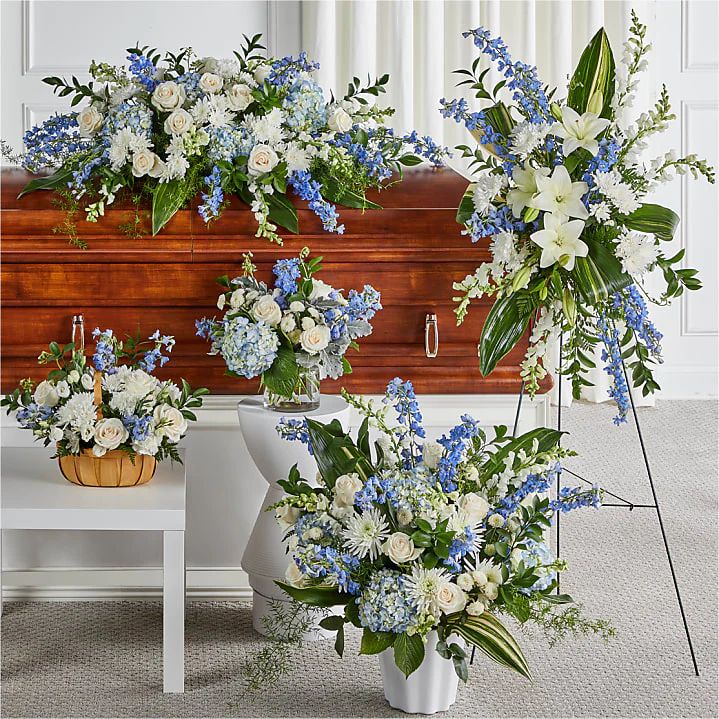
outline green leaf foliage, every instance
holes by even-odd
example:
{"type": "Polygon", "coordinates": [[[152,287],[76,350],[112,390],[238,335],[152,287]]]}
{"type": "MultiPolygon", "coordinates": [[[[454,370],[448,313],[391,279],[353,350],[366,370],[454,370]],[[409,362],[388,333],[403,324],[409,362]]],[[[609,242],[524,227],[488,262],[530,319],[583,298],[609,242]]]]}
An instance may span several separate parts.
{"type": "Polygon", "coordinates": [[[413,673],[421,664],[424,658],[425,650],[424,643],[421,637],[417,634],[410,636],[405,633],[397,634],[393,645],[395,663],[400,670],[407,677],[413,673]]]}
{"type": "Polygon", "coordinates": [[[152,193],[153,197],[152,206],[152,232],[153,236],[157,235],[164,226],[165,226],[181,207],[186,199],[184,186],[182,180],[173,180],[166,183],[159,183],[153,189],[152,193]]]}
{"type": "Polygon", "coordinates": [[[520,291],[511,295],[498,298],[492,307],[483,326],[480,342],[480,370],[483,376],[488,376],[494,369],[499,361],[508,354],[517,343],[527,329],[534,307],[526,292],[520,291]]]}
{"type": "Polygon", "coordinates": [[[382,209],[382,206],[369,200],[366,197],[347,188],[342,188],[332,177],[326,181],[324,189],[324,194],[327,199],[337,204],[347,207],[357,209],[382,209]]]}
{"type": "Polygon", "coordinates": [[[604,29],[600,28],[583,52],[568,87],[567,104],[580,114],[586,112],[591,99],[597,93],[601,93],[602,101],[601,117],[609,118],[611,111],[611,101],[614,95],[615,77],[615,63],[610,43],[604,29]]]}
{"type": "Polygon", "coordinates": [[[634,230],[655,235],[659,240],[669,241],[673,239],[676,228],[680,220],[679,216],[671,209],[655,204],[645,203],[625,218],[626,226],[634,230]]]}
{"type": "Polygon", "coordinates": [[[269,391],[275,394],[283,396],[290,396],[297,383],[299,375],[299,368],[297,364],[294,351],[287,343],[283,343],[278,350],[277,357],[270,368],[262,376],[262,381],[269,391]]]}
{"type": "Polygon", "coordinates": [[[468,222],[475,210],[473,200],[472,184],[470,186],[463,196],[457,211],[456,218],[457,223],[462,225],[468,222]]]}
{"type": "Polygon", "coordinates": [[[17,199],[37,190],[54,190],[60,187],[66,187],[67,183],[72,177],[72,170],[62,168],[51,175],[36,178],[30,181],[17,196],[17,199]]]}
{"type": "Polygon", "coordinates": [[[298,234],[299,230],[297,213],[296,209],[290,200],[284,195],[276,193],[267,196],[267,201],[269,209],[269,218],[275,223],[283,227],[294,234],[298,234]]]}
{"type": "Polygon", "coordinates": [[[396,637],[400,636],[392,632],[373,632],[365,628],[362,635],[360,649],[359,653],[369,655],[378,654],[394,645],[396,637]]]}
{"type": "Polygon", "coordinates": [[[302,603],[318,607],[331,607],[345,604],[348,599],[348,595],[340,593],[336,588],[316,586],[317,587],[304,587],[300,588],[291,586],[279,581],[274,583],[294,599],[302,603]]]}
{"type": "Polygon", "coordinates": [[[587,257],[577,257],[573,276],[576,288],[583,300],[591,305],[595,305],[620,290],[628,286],[632,283],[631,277],[623,271],[620,261],[600,242],[594,241],[590,238],[585,238],[590,250],[587,257]]]}

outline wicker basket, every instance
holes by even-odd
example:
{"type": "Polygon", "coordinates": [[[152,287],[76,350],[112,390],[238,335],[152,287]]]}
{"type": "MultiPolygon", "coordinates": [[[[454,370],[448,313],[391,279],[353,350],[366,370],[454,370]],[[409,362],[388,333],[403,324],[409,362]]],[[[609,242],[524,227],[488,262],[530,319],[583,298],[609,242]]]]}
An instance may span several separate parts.
{"type": "MultiPolygon", "coordinates": [[[[70,482],[84,486],[107,487],[123,487],[140,485],[149,482],[155,474],[157,464],[156,457],[138,454],[132,461],[127,453],[121,450],[111,450],[101,457],[96,457],[90,449],[83,449],[79,455],[62,456],[58,458],[61,473],[70,482]]],[[[101,404],[102,400],[102,373],[95,372],[94,401],[98,419],[102,418],[101,404]]]]}

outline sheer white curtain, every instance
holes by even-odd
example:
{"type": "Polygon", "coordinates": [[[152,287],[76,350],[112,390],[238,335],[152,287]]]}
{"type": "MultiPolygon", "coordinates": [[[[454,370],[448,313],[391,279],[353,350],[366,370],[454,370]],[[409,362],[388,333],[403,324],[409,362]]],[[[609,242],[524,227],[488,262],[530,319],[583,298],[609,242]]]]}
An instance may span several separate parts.
{"type": "MultiPolygon", "coordinates": [[[[558,97],[564,96],[568,77],[591,36],[604,25],[619,59],[632,7],[652,29],[656,0],[621,1],[612,0],[306,0],[301,5],[301,44],[308,54],[321,63],[320,77],[323,85],[341,94],[351,77],[391,73],[387,94],[381,100],[397,109],[393,124],[399,130],[414,129],[430,135],[450,148],[461,143],[471,144],[471,138],[463,127],[442,118],[438,110],[439,98],[464,96],[473,104],[471,94],[455,86],[460,78],[452,71],[470,66],[477,54],[470,39],[462,38],[462,32],[482,25],[503,38],[513,57],[538,66],[540,78],[551,87],[558,87],[558,97]]],[[[606,401],[608,379],[599,364],[593,374],[594,387],[585,392],[585,397],[593,401],[606,401]]],[[[637,108],[645,108],[655,93],[654,81],[647,76],[636,101],[637,108]]],[[[492,69],[488,77],[496,83],[501,77],[492,69]]],[[[453,161],[454,168],[467,175],[462,163],[453,161]]],[[[572,394],[567,387],[562,398],[568,403],[572,394]]]]}

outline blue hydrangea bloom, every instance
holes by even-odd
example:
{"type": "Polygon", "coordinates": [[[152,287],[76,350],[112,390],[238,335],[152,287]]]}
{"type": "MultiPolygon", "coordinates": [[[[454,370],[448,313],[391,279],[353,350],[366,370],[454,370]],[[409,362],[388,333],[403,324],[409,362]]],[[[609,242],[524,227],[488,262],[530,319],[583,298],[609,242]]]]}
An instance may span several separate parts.
{"type": "Polygon", "coordinates": [[[410,593],[407,577],[399,572],[383,568],[372,575],[357,602],[359,607],[359,618],[361,625],[374,632],[386,632],[403,633],[416,624],[418,615],[418,608],[410,593]]]}
{"type": "Polygon", "coordinates": [[[223,335],[219,342],[219,350],[227,365],[228,370],[249,379],[259,376],[270,368],[276,359],[280,343],[276,332],[270,326],[263,322],[251,322],[248,318],[239,316],[228,320],[223,320],[223,335]]]}

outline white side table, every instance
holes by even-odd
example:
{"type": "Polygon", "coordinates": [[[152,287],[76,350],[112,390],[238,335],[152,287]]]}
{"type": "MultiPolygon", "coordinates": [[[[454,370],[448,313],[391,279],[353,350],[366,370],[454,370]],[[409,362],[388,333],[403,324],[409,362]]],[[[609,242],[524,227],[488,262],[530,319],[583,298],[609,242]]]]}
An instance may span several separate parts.
{"type": "MultiPolygon", "coordinates": [[[[238,411],[241,427],[247,448],[257,468],[269,485],[242,559],[242,568],[247,572],[253,592],[253,627],[261,634],[266,634],[261,619],[268,613],[270,600],[288,601],[287,595],[276,586],[275,580],[285,581],[285,572],[290,561],[283,538],[285,533],[277,523],[274,513],[265,511],[268,507],[282,499],[284,491],[276,482],[281,479],[286,479],[292,466],[296,463],[302,477],[314,486],[318,466],[303,444],[282,439],[277,433],[275,428],[282,417],[301,419],[307,417],[326,424],[337,418],[346,431],[349,425],[350,407],[340,396],[322,395],[320,407],[305,414],[275,412],[264,408],[262,397],[250,397],[238,403],[238,411]]],[[[323,636],[320,630],[309,635],[308,639],[319,638],[323,636]]]]}
{"type": "Polygon", "coordinates": [[[185,465],[159,462],[155,477],[147,484],[135,487],[117,488],[82,487],[71,483],[63,478],[55,460],[48,460],[47,450],[33,448],[2,448],[1,496],[0,529],[95,530],[155,530],[163,532],[163,692],[184,692],[184,643],[185,575],[184,541],[185,527],[185,465]]]}

